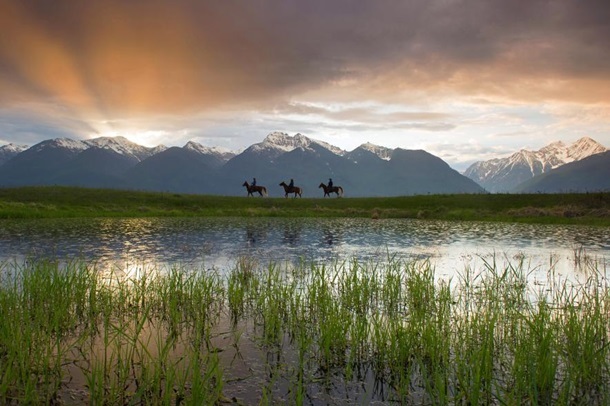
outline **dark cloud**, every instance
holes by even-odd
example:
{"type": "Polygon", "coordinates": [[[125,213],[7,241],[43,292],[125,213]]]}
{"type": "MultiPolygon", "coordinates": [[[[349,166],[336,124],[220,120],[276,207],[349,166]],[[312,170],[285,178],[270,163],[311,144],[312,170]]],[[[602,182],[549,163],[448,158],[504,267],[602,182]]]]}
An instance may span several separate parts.
{"type": "MultiPolygon", "coordinates": [[[[31,1],[5,0],[0,5],[0,107],[33,101],[67,107],[78,120],[110,120],[163,114],[181,117],[212,109],[237,108],[267,110],[312,90],[331,99],[344,95],[352,100],[394,101],[410,97],[417,103],[418,92],[485,99],[495,103],[498,97],[507,100],[534,101],[558,100],[585,103],[609,103],[610,91],[610,8],[605,0],[417,0],[413,1],[315,0],[266,0],[242,2],[185,0],[169,1],[151,0],[31,1]]],[[[383,125],[384,120],[395,124],[397,128],[415,128],[439,131],[453,128],[451,117],[441,112],[413,112],[383,113],[357,108],[331,111],[304,105],[294,106],[294,114],[310,114],[358,125],[383,125]]]]}
{"type": "Polygon", "coordinates": [[[516,64],[522,73],[553,72],[558,75],[607,75],[610,67],[610,28],[607,3],[600,1],[486,1],[351,1],[293,0],[245,2],[155,1],[104,0],[83,2],[3,2],[1,17],[3,38],[0,42],[0,60],[3,82],[17,80],[30,92],[46,95],[59,95],[71,101],[85,103],[102,111],[115,108],[152,110],[214,105],[227,101],[255,99],[286,94],[325,83],[355,73],[389,69],[395,64],[407,62],[411,70],[424,69],[445,79],[466,66],[476,69],[478,64],[516,64]]]}

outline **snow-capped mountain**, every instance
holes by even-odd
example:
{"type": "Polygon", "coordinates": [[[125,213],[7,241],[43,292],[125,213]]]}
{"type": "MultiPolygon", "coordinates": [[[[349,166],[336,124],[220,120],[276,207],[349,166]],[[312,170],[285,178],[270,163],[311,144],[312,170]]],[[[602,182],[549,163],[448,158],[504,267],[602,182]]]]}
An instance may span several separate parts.
{"type": "Polygon", "coordinates": [[[193,141],[189,141],[183,148],[189,150],[194,151],[203,155],[211,155],[216,157],[223,162],[225,162],[235,156],[235,153],[227,149],[219,147],[210,147],[204,146],[198,143],[193,141]]]}
{"type": "Polygon", "coordinates": [[[591,155],[582,159],[568,163],[541,175],[533,178],[521,184],[516,188],[515,192],[520,193],[558,193],[575,192],[579,193],[605,191],[610,191],[610,178],[608,175],[610,172],[610,151],[591,155]]]}
{"type": "Polygon", "coordinates": [[[0,146],[0,166],[18,154],[29,148],[28,146],[24,145],[17,145],[12,143],[8,143],[10,144],[0,146]]]}
{"type": "Polygon", "coordinates": [[[394,149],[376,145],[369,142],[366,143],[361,145],[360,144],[360,148],[373,153],[383,160],[390,161],[394,149]]]}
{"type": "Polygon", "coordinates": [[[168,148],[162,145],[151,148],[145,147],[130,141],[124,137],[120,136],[114,137],[102,137],[81,141],[87,146],[100,148],[110,150],[122,155],[132,158],[139,162],[168,148]]]}
{"type": "Polygon", "coordinates": [[[67,138],[56,138],[43,141],[31,147],[30,149],[35,152],[41,151],[48,148],[57,149],[64,149],[72,152],[76,152],[84,150],[90,146],[79,140],[75,140],[67,138]]]}
{"type": "Polygon", "coordinates": [[[491,192],[511,192],[520,184],[534,177],[569,163],[578,161],[595,154],[606,152],[606,148],[589,137],[584,137],[569,145],[560,141],[549,144],[537,151],[521,150],[508,157],[476,162],[467,169],[464,174],[491,192]]]}
{"type": "Polygon", "coordinates": [[[284,153],[292,151],[298,148],[307,149],[311,149],[313,145],[318,145],[328,150],[337,155],[341,156],[345,154],[345,151],[339,148],[325,142],[309,138],[299,133],[293,136],[289,136],[288,134],[281,132],[272,132],[261,142],[250,146],[246,151],[257,154],[263,154],[267,156],[271,159],[284,153]]]}
{"type": "Polygon", "coordinates": [[[577,161],[581,160],[590,156],[601,153],[607,151],[607,148],[600,144],[594,140],[588,137],[583,137],[573,144],[567,148],[567,156],[566,163],[577,161]]]}
{"type": "Polygon", "coordinates": [[[28,148],[30,147],[26,145],[19,145],[11,143],[1,146],[0,146],[0,151],[8,153],[19,153],[23,151],[28,148]]]}
{"type": "MultiPolygon", "coordinates": [[[[379,196],[406,195],[428,193],[480,193],[484,190],[474,182],[453,170],[440,159],[421,151],[412,151],[402,150],[403,153],[370,144],[348,152],[323,142],[311,139],[301,134],[290,136],[284,133],[272,133],[261,142],[253,145],[227,162],[221,169],[220,175],[224,178],[223,187],[229,187],[255,177],[258,184],[268,186],[271,197],[279,182],[294,179],[296,185],[303,187],[308,196],[317,196],[320,183],[332,178],[336,185],[340,185],[349,192],[349,196],[379,196]]],[[[229,193],[227,188],[222,193],[229,193]]]]}

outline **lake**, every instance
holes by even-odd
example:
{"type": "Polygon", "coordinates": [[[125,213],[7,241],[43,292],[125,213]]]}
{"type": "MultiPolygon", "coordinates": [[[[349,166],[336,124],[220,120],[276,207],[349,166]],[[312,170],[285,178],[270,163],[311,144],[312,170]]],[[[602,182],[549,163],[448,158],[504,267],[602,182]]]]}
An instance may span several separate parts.
{"type": "Polygon", "coordinates": [[[7,311],[0,325],[5,350],[0,375],[9,377],[0,396],[28,399],[25,389],[46,394],[39,382],[55,382],[50,393],[63,404],[114,403],[111,396],[133,397],[133,403],[141,403],[144,395],[164,396],[166,404],[219,390],[221,400],[242,404],[359,404],[438,403],[441,395],[453,404],[484,392],[508,404],[538,390],[537,382],[521,372],[533,367],[530,360],[543,363],[538,370],[552,371],[550,397],[565,393],[574,402],[586,395],[610,400],[607,373],[610,357],[608,347],[607,274],[610,257],[609,228],[597,227],[406,220],[246,218],[141,218],[133,219],[75,219],[0,221],[0,282],[12,280],[12,272],[24,278],[22,284],[5,283],[2,304],[7,311]],[[92,273],[107,281],[104,269],[129,276],[91,285],[89,276],[76,266],[71,273],[55,272],[43,262],[33,261],[35,273],[19,263],[44,259],[95,261],[100,268],[92,273]],[[344,264],[355,260],[369,265],[361,267],[267,267],[267,273],[235,266],[245,256],[264,268],[269,264],[344,264]],[[524,266],[531,289],[527,289],[519,273],[496,279],[482,274],[487,267],[502,272],[504,265],[524,266]],[[435,272],[426,267],[392,267],[396,260],[429,261],[435,272]],[[487,364],[489,373],[481,379],[461,379],[464,371],[480,370],[487,364]],[[537,298],[536,292],[548,293],[552,307],[537,298]],[[581,392],[582,376],[594,381],[581,392]],[[131,278],[150,268],[149,278],[131,278]],[[540,337],[555,337],[546,348],[540,337]],[[586,282],[589,289],[568,289],[586,282]],[[22,377],[31,378],[35,384],[23,385],[22,377]],[[467,281],[460,288],[459,282],[468,269],[467,281]],[[455,282],[456,290],[439,280],[455,282]],[[464,381],[488,386],[464,386],[464,381]]]}
{"type": "Polygon", "coordinates": [[[260,264],[311,261],[316,263],[351,260],[383,262],[390,256],[406,259],[429,260],[435,268],[437,278],[451,279],[468,267],[475,269],[484,267],[485,261],[516,264],[522,261],[530,272],[529,280],[544,285],[550,270],[561,277],[578,278],[583,266],[593,264],[599,271],[606,272],[610,258],[610,229],[601,227],[514,224],[478,222],[451,222],[407,219],[401,220],[343,219],[229,218],[144,218],[104,219],[55,219],[2,221],[0,228],[0,261],[22,261],[26,258],[78,258],[95,261],[104,266],[118,267],[128,271],[148,266],[184,266],[194,269],[213,269],[223,273],[231,269],[239,257],[246,256],[256,258],[260,264]]]}

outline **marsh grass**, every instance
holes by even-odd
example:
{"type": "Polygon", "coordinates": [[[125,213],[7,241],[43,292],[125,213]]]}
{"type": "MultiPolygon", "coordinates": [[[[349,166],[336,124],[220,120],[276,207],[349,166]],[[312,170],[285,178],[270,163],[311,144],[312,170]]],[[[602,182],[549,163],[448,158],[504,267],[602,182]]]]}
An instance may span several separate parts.
{"type": "Polygon", "coordinates": [[[101,273],[93,264],[45,261],[3,264],[0,273],[0,404],[60,403],[81,393],[83,404],[216,404],[222,402],[257,404],[367,403],[372,400],[401,403],[448,404],[607,404],[610,400],[609,360],[610,292],[602,273],[589,268],[584,283],[574,286],[559,280],[540,289],[528,285],[524,260],[504,266],[492,259],[480,269],[465,269],[454,281],[438,281],[429,262],[406,262],[392,257],[384,265],[351,261],[322,264],[303,263],[297,266],[263,265],[243,257],[226,276],[204,270],[152,269],[125,276],[120,272],[101,273]],[[239,364],[247,371],[237,378],[239,364]]]}

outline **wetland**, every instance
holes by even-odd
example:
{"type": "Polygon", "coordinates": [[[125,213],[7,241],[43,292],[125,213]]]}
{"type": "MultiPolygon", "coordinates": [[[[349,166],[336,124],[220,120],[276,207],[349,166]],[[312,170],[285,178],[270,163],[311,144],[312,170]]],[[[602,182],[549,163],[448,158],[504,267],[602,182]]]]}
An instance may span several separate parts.
{"type": "MultiPolygon", "coordinates": [[[[75,204],[59,203],[63,196],[41,209],[42,216],[29,215],[0,221],[0,403],[11,404],[276,404],[280,403],[314,405],[341,404],[601,404],[610,403],[610,292],[608,278],[610,229],[602,225],[496,221],[491,222],[373,216],[329,217],[283,215],[270,216],[240,208],[231,216],[73,216],[75,204]]],[[[292,205],[292,200],[265,203],[261,198],[256,204],[292,205]]]]}

